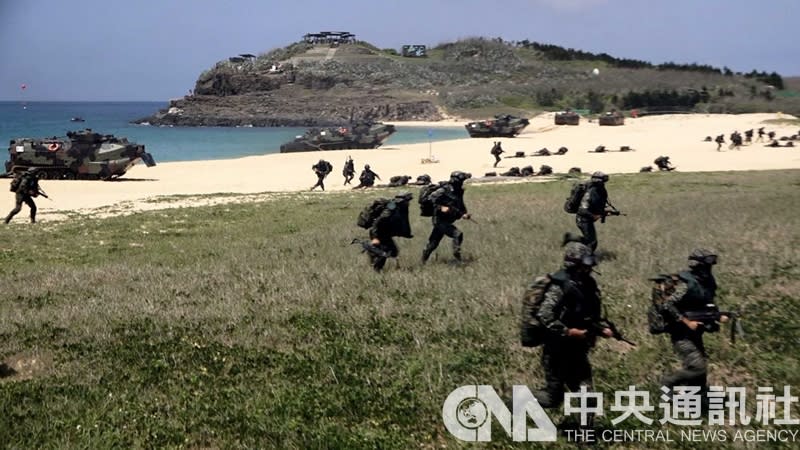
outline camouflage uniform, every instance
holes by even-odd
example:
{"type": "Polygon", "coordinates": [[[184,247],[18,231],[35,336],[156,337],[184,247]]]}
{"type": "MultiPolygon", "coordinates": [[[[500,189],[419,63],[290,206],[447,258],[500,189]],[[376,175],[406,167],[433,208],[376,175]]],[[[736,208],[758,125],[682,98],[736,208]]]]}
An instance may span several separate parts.
{"type": "Polygon", "coordinates": [[[534,394],[541,405],[547,408],[556,408],[563,402],[565,387],[571,391],[579,391],[581,386],[586,386],[589,391],[593,390],[592,371],[588,356],[596,341],[597,334],[604,328],[600,321],[602,308],[597,283],[591,276],[591,267],[597,264],[590,248],[584,244],[570,241],[566,246],[563,269],[550,275],[552,282],[546,290],[536,318],[548,328],[548,336],[544,342],[541,360],[545,376],[545,386],[534,394]],[[568,335],[568,329],[590,330],[584,337],[572,337],[568,335]]]}
{"type": "Polygon", "coordinates": [[[445,235],[453,239],[453,256],[457,261],[461,261],[461,245],[463,241],[463,234],[453,223],[462,217],[468,212],[463,199],[464,192],[463,183],[466,179],[470,178],[472,174],[456,171],[451,174],[449,182],[444,184],[431,194],[431,199],[434,205],[434,213],[432,218],[433,228],[422,256],[422,262],[425,263],[445,235]],[[447,212],[442,211],[443,205],[449,208],[447,212]]]}
{"type": "Polygon", "coordinates": [[[37,168],[31,168],[21,176],[20,183],[15,193],[16,201],[15,208],[11,210],[5,219],[7,225],[15,215],[21,211],[23,203],[27,204],[30,209],[30,219],[31,223],[36,223],[36,218],[37,207],[32,198],[39,195],[38,172],[37,168]]]}
{"type": "Polygon", "coordinates": [[[722,145],[725,141],[724,140],[724,135],[719,135],[715,138],[715,142],[718,144],[717,151],[720,151],[722,145]]]}
{"type": "Polygon", "coordinates": [[[348,158],[344,166],[342,173],[345,179],[344,185],[350,184],[352,179],[353,179],[355,174],[354,163],[352,159],[348,158]]]}
{"type": "Polygon", "coordinates": [[[313,190],[318,186],[324,191],[325,189],[323,181],[325,177],[332,171],[332,165],[328,162],[321,159],[318,163],[312,166],[312,168],[317,176],[318,180],[316,184],[310,188],[313,190]]]}
{"type": "Polygon", "coordinates": [[[410,229],[406,234],[397,229],[399,225],[394,222],[398,216],[394,212],[399,212],[401,217],[404,215],[407,220],[408,212],[408,201],[413,198],[412,193],[404,193],[396,196],[386,207],[376,219],[369,231],[370,240],[378,239],[379,243],[374,245],[383,255],[372,253],[369,254],[374,271],[381,271],[389,257],[396,258],[399,254],[399,250],[392,237],[398,236],[398,230],[403,237],[411,238],[410,229]]]}
{"type": "Polygon", "coordinates": [[[377,173],[373,172],[368,164],[364,168],[359,177],[360,183],[352,189],[358,189],[363,188],[375,186],[374,185],[376,177],[379,181],[380,179],[377,173]]]}
{"type": "Polygon", "coordinates": [[[500,154],[504,153],[504,151],[501,147],[501,141],[496,141],[490,152],[495,158],[495,161],[493,167],[497,167],[497,165],[501,160],[500,154]]]}
{"type": "Polygon", "coordinates": [[[708,249],[694,249],[689,256],[689,271],[679,273],[680,282],[676,286],[674,291],[664,305],[663,314],[669,324],[669,331],[674,350],[681,361],[682,368],[672,373],[665,375],[662,381],[663,385],[671,388],[675,386],[698,386],[704,394],[706,390],[708,361],[702,338],[704,330],[703,326],[699,326],[694,332],[681,321],[684,311],[701,310],[707,305],[714,302],[717,285],[711,270],[712,265],[716,263],[716,254],[708,249]]]}
{"type": "Polygon", "coordinates": [[[582,198],[576,218],[576,224],[583,235],[584,243],[590,247],[592,251],[596,250],[598,243],[594,222],[605,214],[605,206],[607,202],[608,195],[604,183],[608,180],[608,176],[601,172],[595,172],[592,176],[588,187],[582,198]]]}

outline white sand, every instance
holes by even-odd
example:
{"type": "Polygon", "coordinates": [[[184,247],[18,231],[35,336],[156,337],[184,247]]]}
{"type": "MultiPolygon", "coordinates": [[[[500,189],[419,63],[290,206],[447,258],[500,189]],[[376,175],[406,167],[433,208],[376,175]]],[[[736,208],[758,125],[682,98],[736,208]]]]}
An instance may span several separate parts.
{"type": "MultiPolygon", "coordinates": [[[[553,114],[544,114],[532,119],[530,126],[517,138],[485,139],[467,138],[430,144],[393,145],[390,138],[381,149],[276,154],[227,160],[161,163],[151,169],[137,164],[118,182],[42,180],[41,186],[55,200],[37,199],[40,215],[45,220],[56,220],[64,217],[66,211],[100,214],[120,214],[144,210],[266,198],[266,193],[308,190],[317,180],[311,166],[321,158],[332,161],[335,170],[326,180],[327,192],[345,190],[341,170],[346,156],[351,154],[356,164],[356,177],[352,182],[358,184],[358,175],[366,162],[387,183],[391,176],[429,174],[435,180],[446,179],[452,170],[469,171],[476,177],[491,171],[503,172],[511,167],[550,165],[557,172],[566,172],[572,167],[579,167],[585,172],[600,170],[610,174],[637,172],[660,155],[667,155],[680,171],[758,170],[800,168],[800,142],[796,148],[766,148],[765,143],[755,143],[737,150],[727,150],[731,132],[765,127],[765,131],[776,131],[776,137],[795,135],[800,127],[763,124],[764,120],[791,116],[772,114],[720,115],[671,115],[627,119],[625,125],[616,127],[603,126],[583,120],[579,126],[553,126],[553,114]],[[493,169],[494,158],[489,152],[494,140],[500,140],[507,157],[520,150],[530,154],[544,147],[553,152],[563,145],[570,151],[563,156],[512,158],[502,160],[497,169],[493,169]],[[199,196],[218,193],[251,194],[216,198],[188,198],[177,201],[165,201],[159,197],[177,195],[199,196]],[[707,136],[714,136],[724,133],[726,141],[722,152],[716,151],[717,143],[702,141],[707,136]],[[630,152],[588,153],[599,145],[613,150],[627,145],[636,151],[630,152]],[[439,162],[434,164],[422,164],[430,151],[439,162]]],[[[465,120],[449,120],[441,122],[395,123],[399,126],[462,126],[465,120]]],[[[21,222],[28,212],[25,206],[14,222],[21,222]]],[[[13,196],[7,196],[7,210],[13,208],[13,196]]]]}

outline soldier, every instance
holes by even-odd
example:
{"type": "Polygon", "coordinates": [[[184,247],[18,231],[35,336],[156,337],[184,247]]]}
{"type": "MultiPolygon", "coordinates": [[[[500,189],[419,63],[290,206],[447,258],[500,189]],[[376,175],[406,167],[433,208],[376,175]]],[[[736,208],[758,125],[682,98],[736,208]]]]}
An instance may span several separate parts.
{"type": "Polygon", "coordinates": [[[375,179],[381,180],[378,174],[372,171],[369,164],[366,164],[363,171],[361,173],[359,179],[361,183],[352,189],[358,189],[370,187],[374,186],[375,179]]]}
{"type": "Polygon", "coordinates": [[[750,129],[745,132],[745,143],[749,144],[752,143],[752,138],[754,133],[754,129],[750,129]]]}
{"type": "Polygon", "coordinates": [[[539,170],[540,171],[536,174],[540,176],[547,175],[552,175],[553,171],[552,167],[548,165],[542,165],[539,170]]]}
{"type": "Polygon", "coordinates": [[[594,222],[604,217],[606,213],[605,208],[608,200],[608,196],[605,184],[609,178],[604,172],[593,172],[588,186],[581,200],[579,208],[576,216],[576,224],[583,235],[583,242],[592,249],[592,253],[596,250],[598,243],[596,231],[594,222]]]}
{"type": "Polygon", "coordinates": [[[741,134],[737,131],[736,131],[731,134],[730,139],[731,139],[731,143],[729,147],[731,149],[740,149],[740,148],[742,144],[742,138],[741,134]]]}
{"type": "Polygon", "coordinates": [[[767,135],[770,140],[774,140],[776,133],[773,131],[771,131],[767,133],[767,135]]]}
{"type": "Polygon", "coordinates": [[[672,167],[668,156],[661,156],[655,159],[654,162],[657,166],[660,171],[671,171],[675,169],[675,167],[672,167]]]}
{"type": "Polygon", "coordinates": [[[501,160],[501,159],[500,155],[505,152],[504,151],[501,146],[501,142],[497,141],[496,143],[495,141],[490,153],[494,156],[495,160],[493,167],[497,167],[497,165],[501,160]]]}
{"type": "Polygon", "coordinates": [[[459,171],[453,171],[449,180],[429,195],[434,207],[432,220],[433,228],[422,256],[423,265],[437,247],[445,235],[453,239],[453,256],[457,262],[461,262],[461,245],[463,241],[463,234],[453,223],[460,219],[469,219],[470,217],[463,199],[464,192],[463,185],[464,181],[471,178],[471,174],[459,171]]]}
{"type": "Polygon", "coordinates": [[[563,146],[558,149],[558,151],[554,154],[559,155],[563,155],[567,153],[568,151],[567,147],[563,147],[563,146]]]}
{"type": "Polygon", "coordinates": [[[758,140],[757,138],[756,142],[763,142],[763,137],[765,133],[764,128],[765,127],[762,127],[757,130],[758,134],[758,140]]]}
{"type": "Polygon", "coordinates": [[[546,148],[542,148],[534,153],[534,156],[550,156],[551,154],[551,152],[546,148]]]}
{"type": "MultiPolygon", "coordinates": [[[[708,359],[702,339],[706,326],[701,322],[690,320],[685,315],[691,311],[701,311],[714,302],[717,286],[711,267],[717,263],[717,253],[707,249],[699,248],[692,251],[688,258],[689,270],[678,274],[679,281],[674,291],[666,301],[661,312],[668,325],[667,330],[670,334],[674,350],[682,363],[682,368],[664,377],[662,383],[665,387],[684,386],[700,387],[703,395],[706,391],[708,359]]],[[[719,321],[726,322],[729,317],[722,315],[719,321]]]]}
{"type": "Polygon", "coordinates": [[[591,275],[592,268],[598,263],[590,248],[584,244],[566,239],[563,269],[550,275],[550,282],[545,291],[543,299],[536,318],[547,328],[547,336],[544,341],[541,359],[543,369],[545,373],[545,386],[534,394],[541,406],[547,408],[555,408],[563,403],[565,388],[574,392],[580,390],[581,386],[586,386],[589,391],[593,390],[592,370],[588,356],[590,351],[595,345],[597,336],[605,338],[614,336],[612,330],[606,327],[601,320],[602,307],[597,284],[591,275]]]}
{"type": "Polygon", "coordinates": [[[390,187],[398,187],[406,185],[410,181],[411,177],[412,176],[408,176],[404,175],[405,176],[392,176],[388,185],[390,187]]]}
{"type": "Polygon", "coordinates": [[[11,210],[5,219],[7,225],[15,215],[21,211],[23,202],[30,208],[30,219],[31,223],[36,223],[35,216],[36,218],[37,207],[33,199],[42,193],[38,183],[39,171],[37,168],[30,168],[24,173],[19,176],[18,183],[15,190],[16,204],[15,208],[11,210]]]}
{"type": "Polygon", "coordinates": [[[395,196],[386,206],[380,214],[375,220],[369,230],[369,236],[371,241],[371,245],[379,251],[369,253],[370,259],[374,270],[380,272],[384,266],[388,257],[395,258],[399,255],[399,250],[393,239],[396,236],[411,238],[410,227],[408,220],[408,203],[414,196],[410,193],[406,192],[395,196]]]}
{"type": "Polygon", "coordinates": [[[725,142],[724,139],[724,135],[719,135],[715,138],[715,142],[718,144],[717,151],[720,151],[721,149],[722,144],[725,142]]]}
{"type": "Polygon", "coordinates": [[[324,191],[325,189],[323,181],[326,176],[334,169],[330,162],[320,159],[318,163],[312,166],[312,170],[313,169],[318,179],[317,183],[311,187],[312,192],[318,185],[324,191]]]}
{"type": "Polygon", "coordinates": [[[345,179],[344,186],[350,184],[352,179],[353,179],[355,174],[354,163],[353,159],[349,155],[344,165],[343,171],[342,173],[345,179]]]}

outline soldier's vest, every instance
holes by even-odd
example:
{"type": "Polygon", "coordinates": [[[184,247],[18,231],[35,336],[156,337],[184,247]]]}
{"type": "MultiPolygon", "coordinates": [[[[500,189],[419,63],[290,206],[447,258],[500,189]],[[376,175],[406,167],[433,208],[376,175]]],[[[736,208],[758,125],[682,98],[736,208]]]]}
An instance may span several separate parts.
{"type": "Polygon", "coordinates": [[[678,273],[678,277],[687,284],[687,291],[676,306],[679,311],[687,311],[701,309],[714,302],[716,290],[716,283],[713,277],[710,278],[710,283],[706,286],[702,285],[691,272],[686,271],[678,273]]]}

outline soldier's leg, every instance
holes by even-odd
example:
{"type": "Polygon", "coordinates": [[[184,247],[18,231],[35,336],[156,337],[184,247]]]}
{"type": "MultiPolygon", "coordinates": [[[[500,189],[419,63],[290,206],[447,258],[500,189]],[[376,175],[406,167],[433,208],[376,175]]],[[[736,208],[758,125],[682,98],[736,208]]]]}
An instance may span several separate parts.
{"type": "MultiPolygon", "coordinates": [[[[588,392],[593,392],[593,386],[592,371],[588,356],[588,352],[572,352],[568,353],[570,363],[569,368],[565,370],[565,383],[568,389],[573,392],[579,392],[581,387],[585,386],[588,392]]],[[[591,428],[593,426],[594,414],[587,414],[587,423],[581,427],[591,428]]],[[[588,399],[586,405],[592,408],[597,406],[596,400],[588,399]]]]}
{"type": "Polygon", "coordinates": [[[18,213],[22,210],[21,209],[23,202],[23,195],[18,193],[16,196],[16,204],[15,208],[11,210],[5,219],[5,223],[8,224],[13,217],[18,213]]]}
{"type": "Polygon", "coordinates": [[[704,391],[707,381],[707,357],[701,340],[684,338],[673,341],[673,348],[681,361],[682,367],[678,370],[665,376],[662,381],[663,385],[671,388],[675,386],[700,386],[704,391]]]}
{"type": "Polygon", "coordinates": [[[37,206],[36,205],[32,198],[28,196],[26,196],[24,200],[27,205],[29,206],[30,210],[30,219],[31,223],[35,223],[36,221],[37,206]]]}
{"type": "Polygon", "coordinates": [[[561,377],[561,370],[559,366],[559,357],[560,349],[546,343],[545,344],[542,351],[541,361],[543,370],[545,374],[545,386],[541,389],[534,392],[535,397],[542,407],[547,408],[556,408],[563,402],[564,392],[564,383],[561,377]]]}
{"type": "Polygon", "coordinates": [[[576,224],[583,236],[583,240],[585,245],[589,246],[594,252],[598,246],[596,230],[594,222],[591,218],[585,218],[576,214],[576,224]]]}
{"type": "Polygon", "coordinates": [[[463,232],[457,228],[454,224],[448,223],[443,226],[443,230],[445,235],[452,238],[453,251],[453,255],[456,260],[461,260],[461,247],[463,240],[463,232]]]}
{"type": "Polygon", "coordinates": [[[380,272],[384,266],[387,259],[386,257],[383,257],[375,255],[370,255],[370,259],[372,264],[372,266],[375,271],[380,272]]]}
{"type": "Polygon", "coordinates": [[[423,251],[422,262],[425,263],[430,256],[435,250],[438,246],[445,233],[441,226],[438,222],[434,220],[433,228],[425,248],[423,251]]]}
{"type": "Polygon", "coordinates": [[[493,167],[495,167],[496,168],[498,163],[502,160],[501,159],[499,155],[494,155],[495,157],[495,162],[493,167]]]}

